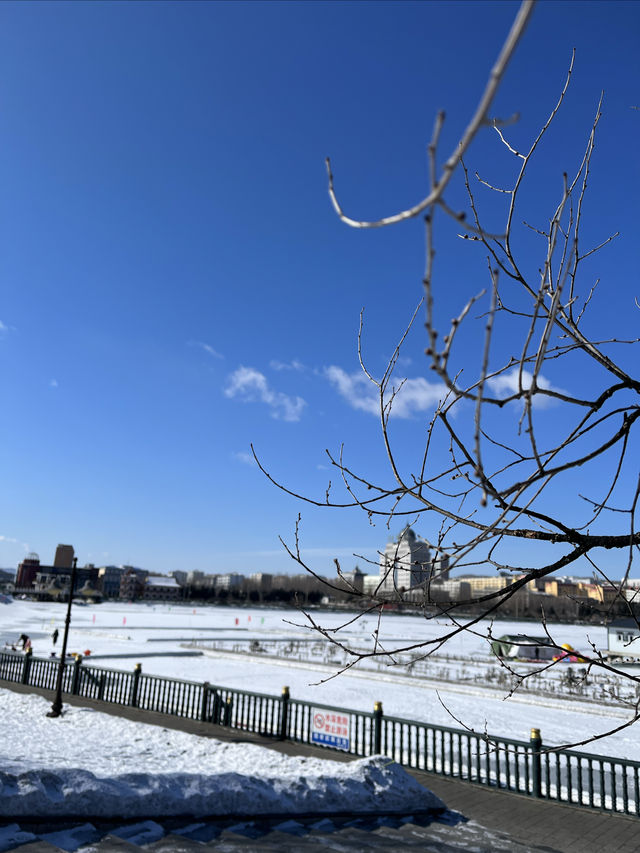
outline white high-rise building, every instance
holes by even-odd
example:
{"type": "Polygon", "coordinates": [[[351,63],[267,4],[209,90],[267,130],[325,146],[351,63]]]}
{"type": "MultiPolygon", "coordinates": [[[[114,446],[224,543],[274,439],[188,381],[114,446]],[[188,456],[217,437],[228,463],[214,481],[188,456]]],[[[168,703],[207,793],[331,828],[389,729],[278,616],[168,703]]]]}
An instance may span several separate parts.
{"type": "Polygon", "coordinates": [[[388,543],[380,561],[380,593],[388,595],[408,590],[426,581],[430,580],[432,571],[431,553],[427,542],[417,537],[415,533],[410,527],[406,527],[397,539],[388,543]]]}

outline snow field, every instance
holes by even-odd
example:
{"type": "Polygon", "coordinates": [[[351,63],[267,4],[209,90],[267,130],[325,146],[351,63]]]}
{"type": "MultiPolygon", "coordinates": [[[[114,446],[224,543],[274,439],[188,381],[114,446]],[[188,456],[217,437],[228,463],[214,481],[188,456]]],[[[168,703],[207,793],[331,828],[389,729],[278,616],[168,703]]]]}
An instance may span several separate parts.
{"type": "Polygon", "coordinates": [[[53,719],[45,716],[51,704],[40,696],[15,694],[8,690],[0,690],[0,725],[3,735],[0,753],[0,817],[13,819],[42,816],[146,817],[179,815],[212,816],[322,813],[394,811],[444,811],[445,805],[393,762],[377,756],[347,763],[281,755],[276,751],[250,744],[232,744],[122,719],[87,709],[66,706],[64,716],[53,719]]]}
{"type": "MultiPolygon", "coordinates": [[[[294,698],[347,709],[371,711],[375,701],[382,701],[385,714],[452,727],[464,726],[526,741],[533,727],[541,729],[545,744],[570,744],[618,727],[631,713],[610,701],[589,702],[552,695],[517,693],[505,700],[506,692],[482,677],[489,666],[496,666],[482,637],[467,633],[454,637],[434,660],[451,667],[451,657],[463,662],[470,679],[438,682],[429,678],[406,678],[399,667],[383,666],[376,672],[355,669],[332,678],[337,668],[318,661],[267,658],[218,650],[194,657],[174,657],[195,641],[203,645],[225,639],[246,646],[249,639],[306,641],[318,636],[304,627],[305,615],[289,610],[108,603],[97,606],[74,607],[68,651],[92,651],[85,664],[131,670],[139,657],[144,672],[275,695],[287,684],[294,698]]],[[[52,651],[51,632],[63,626],[65,605],[17,601],[0,607],[0,642],[14,640],[22,631],[31,635],[35,655],[46,656],[52,651]]],[[[416,616],[386,614],[380,627],[374,617],[364,617],[337,635],[359,646],[371,645],[373,631],[379,627],[382,644],[404,645],[435,637],[442,624],[416,616]]],[[[590,752],[640,760],[640,745],[632,727],[583,747],[590,752]]],[[[562,625],[550,627],[555,640],[586,651],[592,642],[601,648],[606,645],[606,630],[599,626],[562,625]]],[[[526,623],[500,622],[493,626],[494,637],[509,633],[540,633],[540,628],[526,623]]],[[[341,613],[313,613],[324,626],[336,627],[352,617],[341,613]]],[[[558,678],[574,665],[563,664],[553,670],[558,678]]]]}

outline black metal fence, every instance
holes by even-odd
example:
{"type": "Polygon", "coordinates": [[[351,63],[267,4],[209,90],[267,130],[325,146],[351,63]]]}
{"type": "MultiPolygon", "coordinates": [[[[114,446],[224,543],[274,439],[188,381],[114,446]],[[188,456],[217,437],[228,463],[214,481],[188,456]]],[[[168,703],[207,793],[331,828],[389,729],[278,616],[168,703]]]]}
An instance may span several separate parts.
{"type": "MultiPolygon", "coordinates": [[[[336,708],[291,698],[287,687],[279,697],[215,685],[143,674],[140,663],[130,672],[90,666],[80,656],[64,664],[63,693],[211,723],[275,738],[312,743],[313,711],[342,717],[346,727],[345,749],[354,756],[385,755],[404,766],[526,795],[636,816],[640,815],[640,762],[566,750],[545,750],[537,728],[532,730],[532,738],[528,742],[493,736],[384,715],[381,704],[376,703],[372,712],[336,708]]],[[[0,652],[0,680],[54,690],[60,660],[35,658],[29,653],[0,652]]]]}

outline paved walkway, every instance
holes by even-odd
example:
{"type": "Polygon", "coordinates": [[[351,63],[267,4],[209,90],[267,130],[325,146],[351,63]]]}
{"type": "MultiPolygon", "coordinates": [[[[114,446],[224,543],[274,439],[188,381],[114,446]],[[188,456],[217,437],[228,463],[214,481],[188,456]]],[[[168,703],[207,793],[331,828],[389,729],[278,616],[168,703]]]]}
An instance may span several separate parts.
{"type": "MultiPolygon", "coordinates": [[[[514,839],[513,850],[520,849],[520,845],[557,853],[640,853],[640,820],[635,817],[627,817],[535,799],[418,771],[408,771],[424,785],[438,795],[449,807],[490,831],[514,839]]],[[[290,755],[301,755],[341,761],[353,760],[352,756],[302,744],[275,741],[259,736],[191,720],[73,697],[65,697],[65,703],[91,708],[120,717],[234,743],[250,742],[290,755]]],[[[24,693],[36,693],[51,699],[53,692],[0,681],[0,686],[24,693]]]]}

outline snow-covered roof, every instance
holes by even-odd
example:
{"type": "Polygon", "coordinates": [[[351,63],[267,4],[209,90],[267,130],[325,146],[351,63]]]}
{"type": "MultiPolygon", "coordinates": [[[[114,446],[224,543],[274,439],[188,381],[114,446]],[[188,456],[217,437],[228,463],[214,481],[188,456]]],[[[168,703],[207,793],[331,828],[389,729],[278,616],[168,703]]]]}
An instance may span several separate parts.
{"type": "Polygon", "coordinates": [[[520,634],[515,635],[504,635],[496,639],[497,642],[502,643],[507,643],[518,644],[522,643],[526,644],[543,645],[555,645],[548,637],[535,636],[520,634]]]}
{"type": "Polygon", "coordinates": [[[149,586],[173,588],[179,588],[179,585],[176,580],[172,577],[162,576],[160,577],[154,576],[146,578],[146,585],[149,586]]]}
{"type": "Polygon", "coordinates": [[[609,632],[617,630],[621,628],[631,628],[638,632],[638,624],[635,618],[628,617],[619,617],[612,620],[607,627],[609,632]]]}

